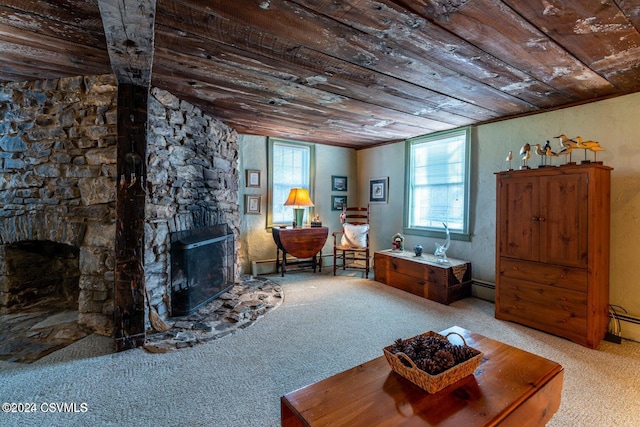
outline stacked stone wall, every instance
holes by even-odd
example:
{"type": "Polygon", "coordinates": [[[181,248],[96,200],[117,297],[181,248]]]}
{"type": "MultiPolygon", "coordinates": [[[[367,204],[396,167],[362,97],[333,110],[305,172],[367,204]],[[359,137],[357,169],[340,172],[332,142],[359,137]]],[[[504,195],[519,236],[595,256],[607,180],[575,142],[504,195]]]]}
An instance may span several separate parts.
{"type": "MultiPolygon", "coordinates": [[[[112,75],[0,84],[0,239],[0,295],[4,268],[2,246],[26,240],[46,240],[78,247],[80,270],[79,322],[93,331],[107,335],[112,335],[116,212],[115,205],[117,122],[117,83],[112,75]]],[[[146,224],[145,229],[145,278],[152,304],[162,317],[168,317],[170,304],[170,233],[225,223],[234,231],[237,248],[239,241],[240,219],[238,201],[238,149],[235,131],[192,105],[162,90],[152,89],[149,99],[149,109],[146,224]]],[[[242,261],[236,256],[236,279],[242,261]]]]}
{"type": "MultiPolygon", "coordinates": [[[[149,133],[147,177],[149,191],[146,208],[145,278],[153,307],[165,319],[170,313],[170,267],[169,262],[170,234],[174,232],[196,229],[218,224],[227,224],[235,235],[236,251],[238,255],[240,220],[238,200],[238,187],[239,183],[237,135],[235,131],[218,120],[205,114],[198,108],[166,91],[154,88],[149,99],[149,133]]],[[[240,270],[240,259],[236,256],[235,275],[236,281],[240,270]]]]}
{"type": "MultiPolygon", "coordinates": [[[[27,240],[47,240],[79,247],[80,271],[79,322],[97,332],[108,335],[112,333],[115,213],[117,85],[112,75],[0,84],[0,218],[0,246],[27,240]]],[[[4,263],[0,250],[0,266],[4,263]]]]}

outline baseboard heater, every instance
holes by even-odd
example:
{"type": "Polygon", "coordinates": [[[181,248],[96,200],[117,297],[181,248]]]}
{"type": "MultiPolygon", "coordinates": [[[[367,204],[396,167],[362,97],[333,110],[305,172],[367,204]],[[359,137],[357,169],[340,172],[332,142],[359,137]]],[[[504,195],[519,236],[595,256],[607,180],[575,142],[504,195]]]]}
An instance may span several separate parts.
{"type": "MultiPolygon", "coordinates": [[[[276,259],[264,259],[262,260],[255,260],[251,262],[251,272],[252,276],[271,274],[276,273],[276,259]]],[[[324,267],[332,265],[333,259],[332,255],[324,254],[322,257],[322,266],[324,267]]],[[[291,258],[294,260],[296,258],[291,258]]],[[[287,259],[289,260],[289,256],[287,259]]]]}
{"type": "Polygon", "coordinates": [[[472,278],[472,296],[481,299],[492,302],[495,302],[495,284],[490,282],[472,278]]]}

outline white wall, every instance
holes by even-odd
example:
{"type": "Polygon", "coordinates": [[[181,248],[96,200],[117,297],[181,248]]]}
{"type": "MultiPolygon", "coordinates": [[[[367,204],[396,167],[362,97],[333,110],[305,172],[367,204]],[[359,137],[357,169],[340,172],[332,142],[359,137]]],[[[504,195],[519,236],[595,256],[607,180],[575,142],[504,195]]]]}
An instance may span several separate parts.
{"type": "MultiPolygon", "coordinates": [[[[585,139],[598,141],[607,150],[598,154],[598,159],[614,169],[612,173],[611,272],[610,302],[624,307],[631,315],[640,316],[640,263],[637,259],[640,253],[640,127],[640,94],[634,94],[586,105],[479,126],[473,130],[472,151],[471,242],[453,241],[448,252],[449,257],[471,260],[475,278],[495,282],[495,172],[507,169],[506,157],[509,150],[515,153],[514,168],[519,167],[518,151],[524,143],[544,143],[548,140],[557,147],[558,142],[554,137],[563,133],[570,137],[581,136],[585,139]]],[[[372,233],[377,249],[390,247],[391,235],[401,231],[402,223],[404,156],[404,142],[358,151],[358,166],[359,186],[363,195],[368,191],[368,178],[379,176],[390,176],[392,192],[388,206],[376,206],[372,213],[372,233]]],[[[418,236],[406,236],[405,247],[410,249],[417,243],[421,243],[425,250],[431,252],[437,240],[418,236]]],[[[583,160],[583,151],[573,153],[573,161],[583,160]]],[[[540,161],[534,154],[529,164],[536,167],[540,161]]],[[[554,164],[561,164],[557,158],[554,164]]],[[[623,336],[627,336],[623,327],[623,336]]]]}
{"type": "MultiPolygon", "coordinates": [[[[238,140],[240,152],[240,172],[241,178],[240,187],[241,237],[242,241],[241,250],[245,251],[243,269],[245,273],[251,273],[251,261],[272,259],[276,258],[276,248],[270,230],[266,230],[267,190],[267,181],[268,177],[267,164],[267,138],[259,136],[239,135],[238,140]],[[262,195],[261,215],[244,214],[244,194],[262,195]],[[261,171],[261,188],[247,188],[245,181],[245,169],[256,169],[261,171]]],[[[340,211],[331,211],[331,195],[346,195],[350,205],[357,200],[358,190],[356,168],[356,152],[352,149],[322,145],[316,145],[316,163],[315,194],[313,200],[315,207],[315,214],[319,215],[323,225],[329,227],[329,233],[340,229],[339,215],[340,211]],[[331,175],[347,176],[347,192],[332,191],[331,175]]],[[[330,264],[329,254],[332,254],[333,241],[330,235],[323,249],[326,266],[330,264]]]]}

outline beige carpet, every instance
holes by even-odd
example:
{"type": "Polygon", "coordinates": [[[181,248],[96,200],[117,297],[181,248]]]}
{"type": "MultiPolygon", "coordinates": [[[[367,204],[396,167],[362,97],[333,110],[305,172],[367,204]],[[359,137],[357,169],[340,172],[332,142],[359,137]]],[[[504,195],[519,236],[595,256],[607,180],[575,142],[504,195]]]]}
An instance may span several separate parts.
{"type": "Polygon", "coordinates": [[[271,279],[283,285],[284,303],[250,327],[214,341],[164,354],[150,354],[141,349],[112,354],[110,340],[92,336],[29,365],[0,362],[0,402],[33,402],[39,410],[44,402],[76,403],[79,412],[55,413],[0,413],[0,426],[279,426],[279,396],[381,355],[382,348],[397,338],[405,338],[430,330],[439,331],[455,324],[559,362],[565,369],[562,405],[549,426],[638,426],[640,420],[640,343],[625,341],[620,345],[603,342],[598,350],[591,350],[562,339],[518,325],[493,319],[493,303],[471,298],[444,306],[359,277],[341,277],[303,272],[271,279]]]}

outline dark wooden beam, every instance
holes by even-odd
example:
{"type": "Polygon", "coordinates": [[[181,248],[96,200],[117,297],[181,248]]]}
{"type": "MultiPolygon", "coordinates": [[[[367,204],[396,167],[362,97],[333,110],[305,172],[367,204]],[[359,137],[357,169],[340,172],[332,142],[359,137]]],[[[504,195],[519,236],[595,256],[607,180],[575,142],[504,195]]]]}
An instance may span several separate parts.
{"type": "Polygon", "coordinates": [[[148,87],[120,83],[118,87],[117,164],[118,175],[116,195],[116,255],[114,303],[115,301],[114,320],[115,349],[119,351],[142,346],[145,341],[145,312],[144,233],[146,192],[144,187],[146,182],[146,160],[148,96],[148,87]]]}

